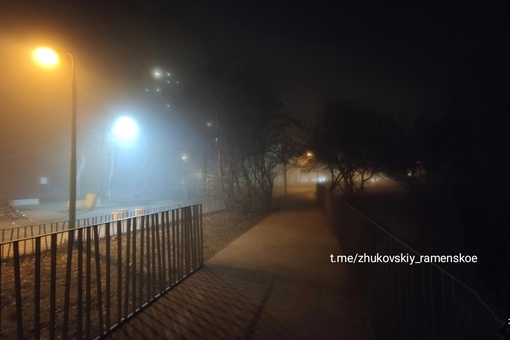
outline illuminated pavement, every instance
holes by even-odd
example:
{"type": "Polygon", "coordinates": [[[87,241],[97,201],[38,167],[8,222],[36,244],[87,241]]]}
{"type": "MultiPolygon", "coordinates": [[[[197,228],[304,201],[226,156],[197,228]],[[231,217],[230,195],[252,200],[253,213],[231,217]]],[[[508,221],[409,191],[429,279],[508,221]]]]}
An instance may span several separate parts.
{"type": "Polygon", "coordinates": [[[360,297],[345,264],[330,263],[330,254],[339,254],[339,246],[329,227],[324,213],[315,202],[312,191],[290,195],[288,199],[278,201],[279,209],[207,261],[203,267],[113,332],[109,339],[184,339],[207,338],[225,339],[236,338],[283,339],[305,338],[358,339],[363,338],[364,317],[360,297]]]}

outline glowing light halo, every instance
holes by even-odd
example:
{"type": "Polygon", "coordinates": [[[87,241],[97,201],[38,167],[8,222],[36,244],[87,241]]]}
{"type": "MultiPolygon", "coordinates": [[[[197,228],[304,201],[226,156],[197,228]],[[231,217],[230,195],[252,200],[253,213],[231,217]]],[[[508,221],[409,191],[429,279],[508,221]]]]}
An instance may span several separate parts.
{"type": "Polygon", "coordinates": [[[153,69],[152,73],[153,77],[157,79],[161,79],[163,75],[163,72],[158,68],[154,68],[156,69],[153,69]]]}
{"type": "Polygon", "coordinates": [[[34,60],[40,65],[44,67],[51,68],[55,67],[59,62],[59,57],[57,53],[52,49],[48,47],[38,47],[38,48],[34,50],[33,55],[34,60]]]}
{"type": "Polygon", "coordinates": [[[123,116],[118,119],[115,123],[113,130],[113,135],[118,139],[125,142],[132,140],[138,133],[138,126],[135,121],[131,117],[123,116]]]}

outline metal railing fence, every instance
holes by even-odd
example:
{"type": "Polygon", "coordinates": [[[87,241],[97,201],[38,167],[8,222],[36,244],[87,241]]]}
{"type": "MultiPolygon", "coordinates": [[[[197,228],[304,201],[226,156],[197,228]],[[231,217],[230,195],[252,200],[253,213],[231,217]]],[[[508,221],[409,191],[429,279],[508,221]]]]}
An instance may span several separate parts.
{"type": "MultiPolygon", "coordinates": [[[[187,203],[153,208],[143,208],[121,209],[122,215],[115,211],[111,214],[92,217],[88,217],[76,220],[75,227],[81,227],[111,222],[120,218],[131,217],[160,212],[179,208],[180,207],[198,204],[202,204],[204,214],[224,210],[225,205],[223,200],[207,200],[207,201],[187,203]]],[[[63,231],[68,229],[69,221],[57,221],[55,222],[37,224],[0,229],[0,243],[16,240],[30,238],[37,236],[63,231]]],[[[27,244],[20,244],[21,248],[27,244]]]]}
{"type": "Polygon", "coordinates": [[[19,338],[35,338],[90,339],[104,335],[203,265],[202,205],[189,206],[82,227],[8,242],[0,243],[0,339],[19,338]],[[12,249],[12,256],[4,256],[7,248],[12,249]],[[22,248],[22,244],[33,244],[33,247],[22,248]]]}
{"type": "Polygon", "coordinates": [[[483,338],[496,334],[505,325],[498,316],[482,299],[478,293],[434,263],[413,264],[407,263],[370,263],[371,261],[360,262],[361,256],[388,255],[406,255],[420,257],[419,253],[401,241],[341,199],[332,195],[326,188],[318,186],[317,195],[333,225],[344,255],[358,255],[358,263],[349,264],[356,276],[363,296],[365,311],[370,329],[370,338],[381,339],[454,339],[483,338]]]}

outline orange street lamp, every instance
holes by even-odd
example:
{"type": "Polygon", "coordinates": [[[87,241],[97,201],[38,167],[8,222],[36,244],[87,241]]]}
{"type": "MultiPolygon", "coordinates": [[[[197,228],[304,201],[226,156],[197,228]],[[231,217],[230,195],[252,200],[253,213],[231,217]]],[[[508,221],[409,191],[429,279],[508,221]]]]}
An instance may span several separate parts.
{"type": "MultiPolygon", "coordinates": [[[[77,166],[76,155],[76,125],[77,91],[77,84],[75,74],[74,59],[71,53],[67,53],[71,59],[72,82],[71,85],[72,90],[71,107],[71,146],[70,169],[69,207],[69,228],[71,229],[75,227],[76,215],[76,185],[77,177],[76,170],[77,166]]],[[[33,51],[33,56],[37,63],[42,66],[48,68],[52,68],[57,66],[59,62],[59,56],[55,51],[48,47],[40,47],[33,51]]]]}
{"type": "Polygon", "coordinates": [[[58,65],[59,61],[59,57],[57,53],[50,48],[46,47],[40,47],[33,51],[33,56],[35,61],[40,65],[44,67],[52,68],[58,65]]]}

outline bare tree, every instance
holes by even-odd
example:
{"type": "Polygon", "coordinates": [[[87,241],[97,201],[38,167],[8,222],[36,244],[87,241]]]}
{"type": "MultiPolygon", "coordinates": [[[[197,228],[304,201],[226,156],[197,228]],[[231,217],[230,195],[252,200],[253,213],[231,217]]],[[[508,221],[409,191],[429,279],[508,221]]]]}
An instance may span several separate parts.
{"type": "Polygon", "coordinates": [[[323,112],[322,121],[314,133],[313,140],[313,147],[316,161],[329,171],[331,178],[330,190],[332,191],[338,188],[345,194],[354,195],[364,191],[366,182],[372,178],[376,172],[383,171],[389,167],[394,154],[398,152],[397,148],[400,132],[393,118],[387,114],[374,109],[357,106],[350,102],[343,100],[338,100],[329,104],[323,112]]]}
{"type": "Polygon", "coordinates": [[[185,123],[188,131],[197,131],[188,136],[188,148],[195,158],[201,159],[200,164],[206,178],[216,180],[228,209],[245,211],[264,210],[270,209],[274,179],[278,173],[280,164],[291,157],[294,141],[290,136],[294,121],[280,113],[281,104],[277,99],[279,73],[263,67],[249,60],[238,60],[231,62],[224,60],[215,60],[199,71],[183,96],[181,108],[187,118],[185,123]]]}

